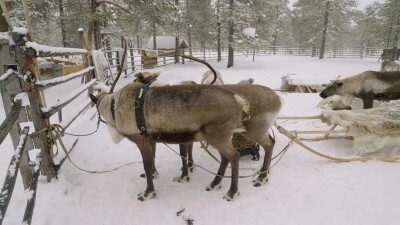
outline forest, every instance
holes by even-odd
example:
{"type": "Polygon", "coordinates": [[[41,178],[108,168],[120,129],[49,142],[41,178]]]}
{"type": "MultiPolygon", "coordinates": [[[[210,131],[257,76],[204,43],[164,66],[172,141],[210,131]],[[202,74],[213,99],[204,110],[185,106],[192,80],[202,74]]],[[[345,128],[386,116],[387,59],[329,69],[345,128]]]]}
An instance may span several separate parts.
{"type": "Polygon", "coordinates": [[[226,48],[231,52],[242,49],[261,49],[272,46],[289,46],[299,48],[311,48],[319,50],[319,59],[323,59],[324,48],[350,48],[373,47],[396,50],[399,43],[400,29],[400,0],[382,0],[373,2],[362,9],[358,8],[359,0],[298,0],[291,3],[287,0],[204,0],[200,1],[190,0],[37,0],[28,2],[35,41],[44,45],[71,47],[80,47],[79,35],[77,29],[82,28],[89,33],[96,49],[103,49],[120,46],[119,36],[125,36],[129,41],[130,48],[145,48],[150,37],[163,36],[174,36],[187,42],[190,49],[211,49],[219,52],[226,48]],[[246,28],[252,28],[254,32],[250,35],[242,31],[246,28]]]}

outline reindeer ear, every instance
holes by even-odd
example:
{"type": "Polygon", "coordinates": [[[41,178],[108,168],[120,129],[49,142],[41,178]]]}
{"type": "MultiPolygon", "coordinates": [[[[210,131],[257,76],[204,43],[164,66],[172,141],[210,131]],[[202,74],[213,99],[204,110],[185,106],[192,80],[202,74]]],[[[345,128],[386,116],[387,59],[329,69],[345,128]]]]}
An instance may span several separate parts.
{"type": "Polygon", "coordinates": [[[138,80],[143,80],[144,78],[144,76],[142,72],[140,72],[134,75],[138,80]]]}
{"type": "Polygon", "coordinates": [[[96,105],[98,101],[98,98],[92,94],[89,94],[89,96],[93,103],[94,102],[96,105]]]}
{"type": "Polygon", "coordinates": [[[338,85],[340,87],[344,86],[343,85],[343,82],[339,82],[338,85]]]}

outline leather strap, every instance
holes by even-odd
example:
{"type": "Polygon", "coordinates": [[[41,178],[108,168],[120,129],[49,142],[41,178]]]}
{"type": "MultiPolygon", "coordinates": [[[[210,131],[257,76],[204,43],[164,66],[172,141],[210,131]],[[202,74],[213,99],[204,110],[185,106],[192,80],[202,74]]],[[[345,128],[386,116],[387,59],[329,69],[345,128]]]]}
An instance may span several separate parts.
{"type": "Polygon", "coordinates": [[[135,114],[137,127],[141,132],[141,134],[145,134],[147,129],[144,114],[144,102],[146,95],[146,94],[149,89],[149,87],[147,86],[142,86],[135,94],[135,114]]]}

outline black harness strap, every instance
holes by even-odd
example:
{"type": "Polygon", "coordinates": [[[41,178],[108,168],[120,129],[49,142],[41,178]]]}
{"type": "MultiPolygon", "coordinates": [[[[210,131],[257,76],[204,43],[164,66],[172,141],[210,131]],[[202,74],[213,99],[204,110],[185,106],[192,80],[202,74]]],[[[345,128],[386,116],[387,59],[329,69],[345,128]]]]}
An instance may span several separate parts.
{"type": "Polygon", "coordinates": [[[110,108],[111,106],[111,112],[113,120],[115,121],[115,101],[114,96],[111,101],[110,108]]]}
{"type": "Polygon", "coordinates": [[[146,132],[146,124],[144,114],[144,102],[146,94],[149,89],[149,87],[147,86],[142,86],[135,94],[135,111],[137,128],[141,131],[141,134],[145,134],[146,132]]]}

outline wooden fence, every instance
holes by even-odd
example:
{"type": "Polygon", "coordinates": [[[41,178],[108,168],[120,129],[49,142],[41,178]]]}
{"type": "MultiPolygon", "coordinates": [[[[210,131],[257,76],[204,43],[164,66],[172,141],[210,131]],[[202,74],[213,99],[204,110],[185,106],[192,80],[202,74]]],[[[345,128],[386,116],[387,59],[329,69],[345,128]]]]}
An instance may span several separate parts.
{"type": "MultiPolygon", "coordinates": [[[[382,48],[374,47],[363,47],[359,48],[325,48],[325,57],[328,58],[378,58],[382,56],[383,50],[382,48]]],[[[281,55],[304,56],[309,56],[313,57],[315,56],[319,56],[319,48],[303,48],[299,47],[277,46],[270,46],[272,47],[262,48],[256,50],[256,55],[281,55]]]]}
{"type": "MultiPolygon", "coordinates": [[[[89,51],[91,46],[87,34],[81,33],[82,43],[86,49],[58,48],[40,45],[25,40],[29,40],[24,33],[12,33],[13,41],[18,45],[13,47],[17,57],[17,65],[7,65],[6,72],[0,76],[0,87],[5,111],[7,116],[0,128],[0,144],[9,133],[15,149],[15,153],[10,162],[10,166],[0,196],[0,225],[4,219],[8,204],[12,195],[16,177],[19,169],[22,176],[24,188],[29,190],[33,194],[28,200],[23,220],[23,224],[30,224],[33,214],[38,177],[40,173],[46,176],[48,181],[53,179],[61,165],[54,165],[52,147],[56,142],[51,139],[50,118],[57,114],[59,123],[65,130],[73,123],[84,110],[93,105],[87,95],[81,105],[76,107],[75,113],[64,119],[62,109],[84,93],[93,93],[92,87],[95,83],[94,74],[94,69],[89,51]],[[83,70],[64,76],[41,81],[36,60],[40,57],[45,57],[76,56],[85,64],[83,70]],[[60,99],[54,105],[46,106],[46,90],[52,87],[56,88],[59,84],[64,84],[80,78],[82,85],[60,99]],[[34,159],[29,159],[29,153],[33,148],[40,152],[34,159]],[[21,130],[23,124],[27,125],[21,130]],[[30,128],[33,133],[29,133],[30,128]]],[[[67,151],[72,151],[72,146],[67,151]]],[[[65,156],[60,162],[64,162],[65,156]]]]}

